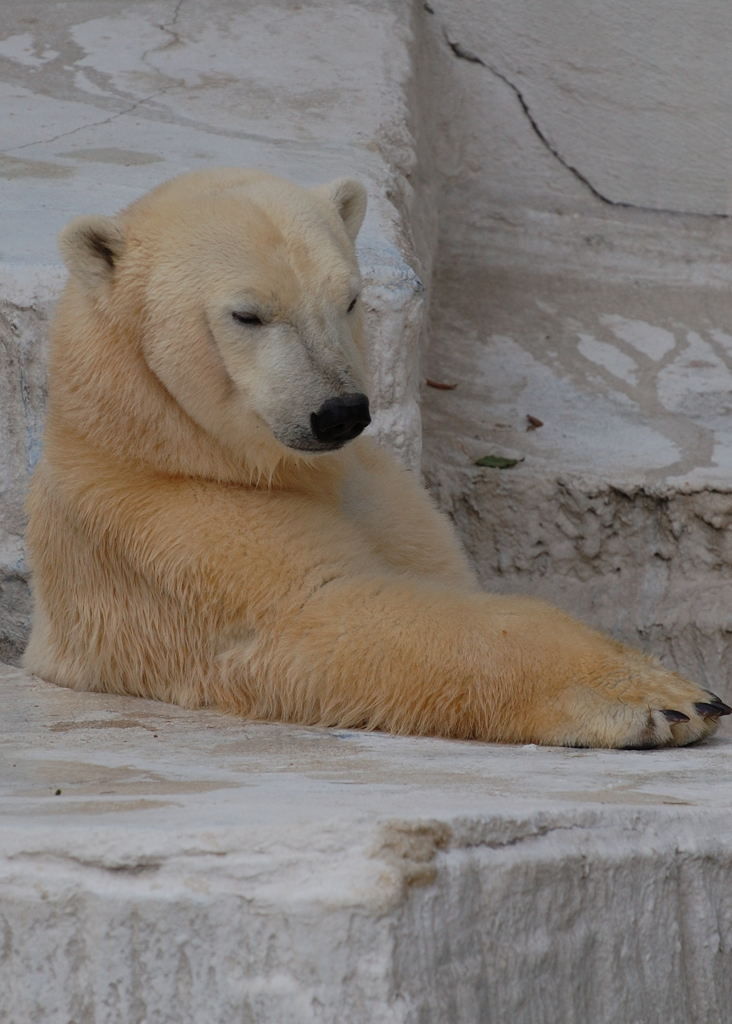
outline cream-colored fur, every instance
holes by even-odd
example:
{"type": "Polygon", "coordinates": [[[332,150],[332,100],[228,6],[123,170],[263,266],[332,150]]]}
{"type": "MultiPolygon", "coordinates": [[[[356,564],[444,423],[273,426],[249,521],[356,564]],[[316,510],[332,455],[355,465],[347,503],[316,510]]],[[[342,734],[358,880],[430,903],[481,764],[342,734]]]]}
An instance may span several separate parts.
{"type": "Polygon", "coordinates": [[[59,243],[72,276],[56,313],[52,339],[49,404],[44,451],[30,490],[28,531],[37,617],[24,664],[46,679],[74,688],[141,695],[194,707],[210,703],[249,717],[503,741],[616,746],[687,743],[713,732],[725,707],[700,688],[538,600],[481,593],[451,530],[410,473],[363,435],[335,451],[313,450],[311,414],[332,397],[367,391],[354,241],[365,211],[365,192],[348,178],[317,189],[302,189],[262,173],[231,169],[185,175],[156,189],[115,218],[84,217],[65,228],[59,243]]]}

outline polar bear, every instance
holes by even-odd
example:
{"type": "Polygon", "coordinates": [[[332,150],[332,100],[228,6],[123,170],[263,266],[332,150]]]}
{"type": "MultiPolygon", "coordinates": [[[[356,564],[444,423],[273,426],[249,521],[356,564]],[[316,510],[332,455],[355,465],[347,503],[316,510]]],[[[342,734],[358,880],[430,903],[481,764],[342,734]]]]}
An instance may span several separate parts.
{"type": "Polygon", "coordinates": [[[412,475],[361,431],[369,423],[367,353],[361,325],[361,283],[354,244],[367,205],[364,187],[349,178],[307,190],[257,171],[219,169],[183,175],[155,189],[115,217],[82,216],[61,232],[60,247],[71,276],[56,312],[51,341],[49,402],[43,454],[30,489],[28,538],[36,615],[24,666],[46,679],[76,689],[139,695],[192,707],[212,705],[250,718],[498,741],[583,746],[640,747],[686,744],[712,734],[729,709],[717,697],[539,600],[482,593],[450,527],[412,475]]]}

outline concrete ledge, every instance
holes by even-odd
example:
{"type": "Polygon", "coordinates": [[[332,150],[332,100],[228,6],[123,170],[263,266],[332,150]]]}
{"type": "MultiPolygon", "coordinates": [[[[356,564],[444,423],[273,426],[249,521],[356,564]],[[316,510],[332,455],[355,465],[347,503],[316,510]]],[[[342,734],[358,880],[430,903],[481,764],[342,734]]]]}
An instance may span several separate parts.
{"type": "Polygon", "coordinates": [[[207,711],[192,712],[139,699],[69,692],[5,667],[0,672],[2,763],[0,771],[0,904],[4,934],[0,967],[0,1019],[58,1024],[86,1019],[113,1024],[136,1022],[380,1024],[554,1024],[572,1021],[598,1024],[724,1024],[732,1001],[729,955],[732,943],[732,742],[720,737],[700,748],[643,753],[497,746],[248,723],[207,711]]]}
{"type": "MultiPolygon", "coordinates": [[[[728,290],[715,285],[639,280],[629,271],[623,281],[599,262],[579,274],[576,266],[552,267],[534,255],[520,266],[507,256],[500,267],[495,253],[491,267],[483,249],[482,267],[449,253],[437,268],[432,306],[433,343],[425,360],[428,377],[458,385],[448,392],[425,388],[422,406],[425,435],[424,476],[441,506],[451,514],[485,588],[543,596],[625,641],[651,650],[668,665],[724,696],[732,693],[732,620],[728,596],[732,579],[732,435],[729,418],[732,369],[728,290]],[[517,461],[505,470],[476,467],[475,461],[492,453],[517,461]]],[[[678,244],[685,232],[680,226],[674,233],[678,244]]]]}

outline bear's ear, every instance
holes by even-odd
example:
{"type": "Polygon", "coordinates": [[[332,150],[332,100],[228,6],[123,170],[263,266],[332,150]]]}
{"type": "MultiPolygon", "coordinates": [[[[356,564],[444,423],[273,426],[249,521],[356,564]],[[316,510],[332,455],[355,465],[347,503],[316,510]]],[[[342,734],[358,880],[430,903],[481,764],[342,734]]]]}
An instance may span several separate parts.
{"type": "Polygon", "coordinates": [[[79,279],[89,288],[96,289],[111,283],[115,269],[124,252],[125,243],[124,234],[120,225],[115,219],[97,215],[78,217],[69,223],[61,232],[58,239],[59,248],[65,263],[71,274],[79,279]]]}
{"type": "Polygon", "coordinates": [[[367,193],[365,187],[356,179],[343,177],[335,180],[325,185],[316,187],[313,191],[334,205],[342,219],[349,238],[354,242],[364,219],[367,203],[367,193]]]}

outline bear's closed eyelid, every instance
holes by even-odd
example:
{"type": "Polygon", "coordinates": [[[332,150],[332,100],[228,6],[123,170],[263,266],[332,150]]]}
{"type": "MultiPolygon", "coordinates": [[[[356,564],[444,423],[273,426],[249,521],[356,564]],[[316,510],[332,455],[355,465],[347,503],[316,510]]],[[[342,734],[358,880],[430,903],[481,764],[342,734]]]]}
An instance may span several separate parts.
{"type": "Polygon", "coordinates": [[[233,310],[232,315],[233,319],[239,323],[252,326],[257,325],[262,325],[265,323],[260,316],[254,312],[244,311],[238,312],[233,310]]]}
{"type": "Polygon", "coordinates": [[[360,295],[356,294],[358,295],[354,296],[348,307],[347,311],[348,313],[352,312],[360,296],[360,295]]]}

